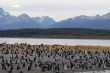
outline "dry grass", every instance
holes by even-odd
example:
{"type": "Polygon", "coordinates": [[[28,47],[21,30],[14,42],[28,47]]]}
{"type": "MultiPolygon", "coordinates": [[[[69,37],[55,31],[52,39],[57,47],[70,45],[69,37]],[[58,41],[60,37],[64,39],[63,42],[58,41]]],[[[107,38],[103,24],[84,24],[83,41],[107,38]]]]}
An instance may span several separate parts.
{"type": "Polygon", "coordinates": [[[86,45],[77,45],[73,46],[67,45],[56,45],[55,48],[52,47],[52,45],[48,45],[50,49],[61,48],[68,49],[76,49],[83,50],[96,51],[110,51],[110,47],[106,46],[98,46],[86,45]]]}
{"type": "MultiPolygon", "coordinates": [[[[57,49],[55,48],[62,49],[69,49],[67,50],[71,49],[73,50],[76,49],[83,50],[96,51],[110,51],[110,47],[104,46],[99,46],[85,45],[72,45],[74,46],[68,45],[44,45],[43,44],[43,49],[44,47],[50,49],[50,50],[53,49],[57,49]]],[[[6,47],[7,46],[11,48],[14,48],[12,47],[17,48],[18,48],[19,45],[19,49],[20,48],[24,47],[25,49],[29,46],[25,45],[23,45],[17,44],[18,45],[13,44],[5,44],[4,46],[0,46],[0,48],[6,47]]],[[[39,48],[39,46],[40,45],[30,45],[31,49],[35,48],[39,48]]],[[[42,46],[40,46],[41,49],[42,47],[42,46]]]]}

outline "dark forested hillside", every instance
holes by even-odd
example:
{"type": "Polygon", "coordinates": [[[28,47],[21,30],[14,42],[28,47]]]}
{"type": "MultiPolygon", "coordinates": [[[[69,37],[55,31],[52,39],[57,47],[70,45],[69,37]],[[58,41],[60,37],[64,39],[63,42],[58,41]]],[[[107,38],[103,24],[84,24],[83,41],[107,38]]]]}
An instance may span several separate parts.
{"type": "Polygon", "coordinates": [[[110,37],[110,30],[95,29],[89,29],[75,28],[55,28],[53,29],[26,29],[12,30],[1,30],[0,33],[0,37],[28,37],[43,38],[92,38],[90,39],[94,38],[109,39],[110,37]]]}

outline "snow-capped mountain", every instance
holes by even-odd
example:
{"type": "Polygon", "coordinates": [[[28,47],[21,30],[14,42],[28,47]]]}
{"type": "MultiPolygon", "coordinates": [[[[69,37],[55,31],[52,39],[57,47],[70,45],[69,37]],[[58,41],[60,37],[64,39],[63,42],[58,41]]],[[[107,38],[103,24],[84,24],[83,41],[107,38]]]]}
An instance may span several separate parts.
{"type": "Polygon", "coordinates": [[[108,13],[104,15],[101,17],[105,19],[110,19],[110,13],[108,13]]]}
{"type": "Polygon", "coordinates": [[[5,12],[1,7],[0,10],[0,18],[6,17],[11,15],[7,12],[5,12]]]}
{"type": "Polygon", "coordinates": [[[2,26],[2,28],[7,29],[18,29],[31,28],[41,28],[41,24],[38,23],[33,20],[32,19],[31,17],[26,14],[22,14],[20,15],[9,22],[5,24],[1,24],[2,26]]]}
{"type": "Polygon", "coordinates": [[[57,22],[52,26],[50,27],[53,28],[87,28],[100,29],[110,29],[110,13],[107,13],[107,14],[100,16],[101,15],[91,16],[87,16],[83,15],[72,18],[67,19],[59,22],[57,22]]]}
{"type": "Polygon", "coordinates": [[[17,17],[16,18],[17,21],[28,21],[32,20],[31,17],[26,14],[22,14],[17,17]]]}
{"type": "Polygon", "coordinates": [[[22,14],[18,16],[9,15],[11,14],[5,11],[1,8],[0,9],[0,29],[17,29],[32,28],[86,28],[101,29],[110,29],[110,13],[108,13],[104,15],[100,16],[100,15],[93,16],[89,16],[83,15],[72,18],[68,18],[68,19],[57,22],[53,19],[47,16],[39,17],[30,17],[30,16],[26,14],[22,14]]]}
{"type": "Polygon", "coordinates": [[[0,9],[0,24],[5,24],[9,22],[15,18],[16,17],[11,15],[7,12],[5,12],[1,7],[0,9]]]}
{"type": "Polygon", "coordinates": [[[87,20],[85,19],[90,20],[94,18],[91,16],[82,15],[80,16],[75,17],[72,19],[79,20],[87,20]]]}
{"type": "Polygon", "coordinates": [[[5,11],[1,8],[0,9],[0,28],[5,29],[18,29],[31,28],[43,28],[50,25],[50,24],[54,24],[55,22],[53,19],[45,16],[43,17],[31,17],[26,14],[22,14],[17,17],[15,16],[9,15],[11,14],[5,11]]]}
{"type": "Polygon", "coordinates": [[[47,26],[53,25],[56,21],[53,19],[47,16],[43,16],[41,17],[33,17],[33,20],[43,25],[44,28],[49,27],[47,26]]]}

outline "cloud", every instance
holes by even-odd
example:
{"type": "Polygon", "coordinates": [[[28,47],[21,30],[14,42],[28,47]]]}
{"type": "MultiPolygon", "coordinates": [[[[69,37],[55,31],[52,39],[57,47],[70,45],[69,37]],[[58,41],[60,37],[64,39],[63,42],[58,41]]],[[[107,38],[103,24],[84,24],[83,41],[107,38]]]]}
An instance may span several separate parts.
{"type": "Polygon", "coordinates": [[[43,11],[43,8],[38,8],[38,11],[43,11]]]}
{"type": "Polygon", "coordinates": [[[16,8],[20,8],[20,5],[16,4],[15,5],[11,5],[11,7],[16,8]]]}
{"type": "Polygon", "coordinates": [[[69,17],[80,15],[91,15],[89,16],[93,15],[100,14],[98,13],[102,14],[106,13],[110,11],[110,0],[0,0],[0,6],[4,8],[7,11],[13,14],[18,15],[24,13],[26,13],[30,15],[31,16],[51,16],[59,20],[62,19],[69,17]]]}

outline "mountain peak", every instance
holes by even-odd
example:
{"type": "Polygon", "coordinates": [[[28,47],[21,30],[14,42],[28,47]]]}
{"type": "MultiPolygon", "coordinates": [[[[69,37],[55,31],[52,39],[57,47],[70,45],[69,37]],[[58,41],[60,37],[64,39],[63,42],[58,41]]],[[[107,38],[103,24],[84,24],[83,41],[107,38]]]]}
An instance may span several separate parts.
{"type": "Polygon", "coordinates": [[[1,7],[0,10],[0,18],[10,16],[10,14],[9,13],[4,11],[1,7]]]}
{"type": "Polygon", "coordinates": [[[26,14],[20,14],[22,15],[18,16],[20,18],[31,18],[26,14]]]}
{"type": "Polygon", "coordinates": [[[110,16],[110,12],[104,15],[102,16],[110,16]]]}
{"type": "Polygon", "coordinates": [[[110,19],[110,12],[102,16],[104,19],[110,19]]]}
{"type": "Polygon", "coordinates": [[[36,19],[42,21],[40,20],[44,20],[53,19],[47,16],[43,16],[41,17],[35,17],[36,19]]]}
{"type": "Polygon", "coordinates": [[[92,16],[80,15],[81,16],[74,17],[73,20],[75,19],[76,20],[89,20],[93,18],[92,16]]]}
{"type": "Polygon", "coordinates": [[[27,14],[22,14],[17,17],[17,21],[30,21],[31,20],[31,16],[30,18],[27,14]]]}
{"type": "Polygon", "coordinates": [[[4,12],[5,11],[1,8],[0,7],[0,12],[4,12]]]}
{"type": "Polygon", "coordinates": [[[22,19],[26,18],[27,19],[31,19],[29,18],[31,17],[26,14],[22,14],[20,15],[16,18],[21,18],[22,19]]]}
{"type": "Polygon", "coordinates": [[[41,24],[50,25],[50,24],[54,24],[56,21],[53,19],[47,16],[44,16],[40,17],[34,17],[33,20],[41,24]]]}

